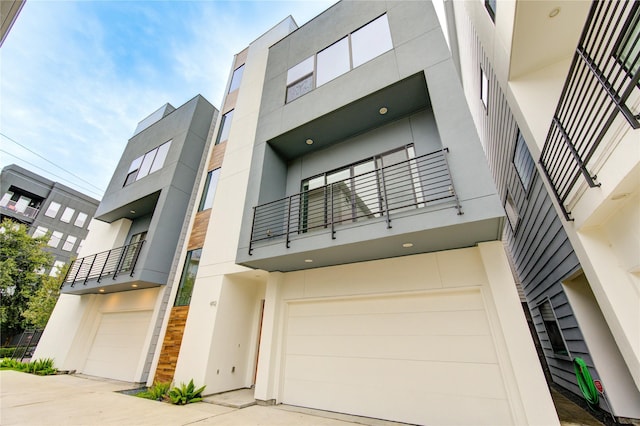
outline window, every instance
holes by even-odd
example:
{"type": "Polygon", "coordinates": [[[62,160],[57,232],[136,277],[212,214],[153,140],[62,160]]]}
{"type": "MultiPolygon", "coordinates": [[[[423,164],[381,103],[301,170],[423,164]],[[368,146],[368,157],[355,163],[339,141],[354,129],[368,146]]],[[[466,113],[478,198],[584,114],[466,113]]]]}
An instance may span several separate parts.
{"type": "Polygon", "coordinates": [[[513,161],[514,166],[525,191],[528,191],[535,172],[535,165],[522,134],[518,131],[513,161]]]}
{"type": "Polygon", "coordinates": [[[169,150],[171,145],[171,140],[167,142],[139,157],[132,161],[125,180],[124,187],[162,168],[166,159],[169,150]]]}
{"type": "Polygon", "coordinates": [[[244,69],[244,64],[239,67],[235,69],[232,77],[228,93],[230,93],[238,89],[239,86],[241,81],[244,69]]]}
{"type": "Polygon", "coordinates": [[[65,263],[66,262],[60,261],[55,261],[53,266],[49,274],[49,275],[53,277],[57,277],[60,273],[64,267],[65,263]]]}
{"type": "Polygon", "coordinates": [[[559,355],[568,356],[569,354],[560,329],[553,309],[549,300],[548,299],[541,303],[538,307],[553,353],[559,355]]]}
{"type": "Polygon", "coordinates": [[[631,77],[640,70],[640,5],[636,2],[633,6],[633,8],[628,17],[615,49],[615,55],[625,69],[631,77]]]}
{"type": "Polygon", "coordinates": [[[180,282],[174,306],[185,306],[189,305],[200,261],[202,249],[196,249],[188,252],[186,257],[180,282]]]}
{"type": "Polygon", "coordinates": [[[480,68],[481,79],[480,96],[482,102],[485,109],[486,111],[488,108],[488,99],[489,83],[488,78],[486,74],[482,68],[480,68]]]}
{"type": "Polygon", "coordinates": [[[48,244],[50,247],[57,248],[61,240],[63,235],[62,232],[56,231],[54,231],[51,236],[49,240],[48,244]]]}
{"type": "Polygon", "coordinates": [[[71,219],[75,212],[75,209],[69,208],[71,207],[66,207],[60,219],[61,221],[66,223],[70,223],[71,219]]]}
{"type": "Polygon", "coordinates": [[[356,31],[351,36],[352,48],[353,68],[357,67],[393,48],[387,15],[385,14],[356,31]]]}
{"type": "Polygon", "coordinates": [[[38,226],[32,235],[33,238],[41,237],[47,234],[48,230],[46,227],[38,226]]]}
{"type": "Polygon", "coordinates": [[[77,237],[69,235],[68,235],[66,240],[64,244],[63,245],[62,250],[68,251],[72,251],[75,244],[77,240],[77,237]]]}
{"type": "Polygon", "coordinates": [[[80,227],[82,228],[84,225],[88,216],[88,215],[82,212],[79,212],[74,223],[75,226],[80,227]]]}
{"type": "Polygon", "coordinates": [[[45,216],[53,218],[55,218],[61,206],[60,204],[55,202],[51,202],[48,207],[45,213],[45,216]]]}
{"type": "Polygon", "coordinates": [[[287,97],[286,102],[289,102],[309,92],[313,89],[313,77],[315,56],[311,56],[297,65],[288,70],[287,77],[287,97]]]}
{"type": "Polygon", "coordinates": [[[497,0],[484,0],[484,4],[487,11],[491,19],[491,20],[495,22],[495,16],[497,4],[497,0]]]}
{"type": "Polygon", "coordinates": [[[286,102],[290,102],[320,86],[392,49],[393,45],[387,15],[384,14],[355,31],[289,69],[287,73],[287,85],[286,102]]]}
{"type": "Polygon", "coordinates": [[[516,205],[509,191],[507,195],[504,207],[509,222],[512,230],[515,232],[519,221],[519,216],[516,205]]]}
{"type": "Polygon", "coordinates": [[[220,128],[216,142],[218,144],[227,140],[229,135],[231,123],[233,116],[234,110],[231,110],[222,116],[220,128]]]}
{"type": "Polygon", "coordinates": [[[349,44],[348,37],[345,37],[317,54],[317,72],[316,87],[318,87],[349,71],[350,69],[349,44]]]}
{"type": "Polygon", "coordinates": [[[213,203],[219,176],[220,172],[219,168],[209,172],[207,176],[202,197],[200,203],[198,211],[202,211],[211,208],[213,203]]]}

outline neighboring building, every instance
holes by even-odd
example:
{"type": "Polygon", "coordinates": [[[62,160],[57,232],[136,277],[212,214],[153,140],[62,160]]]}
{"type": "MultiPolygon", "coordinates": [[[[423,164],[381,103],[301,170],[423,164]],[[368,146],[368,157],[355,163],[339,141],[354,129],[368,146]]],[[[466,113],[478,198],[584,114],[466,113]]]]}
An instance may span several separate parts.
{"type": "Polygon", "coordinates": [[[66,264],[76,257],[88,233],[88,226],[95,213],[99,201],[66,186],[38,175],[19,166],[13,164],[3,168],[0,174],[0,219],[8,218],[27,225],[29,234],[33,236],[39,236],[50,235],[48,246],[46,250],[53,254],[54,262],[51,269],[45,272],[54,275],[66,264]]]}
{"type": "Polygon", "coordinates": [[[544,2],[447,1],[449,37],[468,102],[508,219],[504,237],[534,323],[553,382],[581,396],[572,361],[578,356],[587,363],[592,377],[602,382],[607,398],[600,398],[599,406],[620,419],[640,419],[640,148],[640,85],[640,1],[583,2],[544,2]]]}
{"type": "Polygon", "coordinates": [[[103,198],[90,225],[90,233],[78,259],[71,266],[61,291],[62,293],[34,356],[34,358],[53,357],[58,368],[76,370],[87,374],[134,382],[146,382],[170,292],[164,290],[170,288],[176,271],[179,251],[184,241],[190,214],[195,202],[193,187],[197,186],[205,164],[203,153],[207,152],[210,128],[218,112],[205,98],[197,96],[177,109],[167,104],[141,122],[126,147],[103,198]]]}

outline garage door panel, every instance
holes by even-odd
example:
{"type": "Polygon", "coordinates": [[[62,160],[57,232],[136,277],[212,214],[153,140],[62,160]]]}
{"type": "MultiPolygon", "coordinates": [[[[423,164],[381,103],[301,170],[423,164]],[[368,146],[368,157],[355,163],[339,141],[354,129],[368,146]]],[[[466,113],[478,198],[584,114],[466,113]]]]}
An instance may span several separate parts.
{"type": "Polygon", "coordinates": [[[295,317],[290,318],[287,331],[292,335],[417,335],[490,335],[489,328],[484,311],[448,311],[446,312],[418,312],[383,314],[368,313],[344,315],[334,315],[324,316],[320,315],[295,317]]]}
{"type": "Polygon", "coordinates": [[[387,296],[316,301],[294,302],[288,305],[282,398],[284,403],[417,424],[459,424],[510,424],[512,420],[494,344],[481,294],[476,289],[466,292],[387,296]]]}
{"type": "Polygon", "coordinates": [[[147,332],[151,318],[152,311],[137,311],[133,312],[102,313],[98,328],[83,371],[86,374],[128,381],[135,381],[135,372],[141,356],[147,332]]]}
{"type": "Polygon", "coordinates": [[[326,300],[321,301],[296,303],[290,305],[289,316],[294,317],[298,316],[333,315],[365,313],[423,312],[433,312],[453,310],[473,310],[484,309],[482,297],[479,291],[470,291],[466,292],[440,293],[437,298],[427,295],[414,295],[409,298],[405,295],[401,295],[381,297],[373,297],[365,299],[358,299],[355,307],[352,299],[326,300]]]}
{"type": "Polygon", "coordinates": [[[298,355],[312,355],[332,357],[365,358],[397,359],[461,362],[497,363],[496,354],[494,345],[484,336],[355,336],[290,336],[287,345],[287,353],[298,355]],[[468,351],[471,346],[474,351],[468,351]]]}
{"type": "Polygon", "coordinates": [[[300,389],[296,385],[312,389],[317,385],[334,383],[337,392],[344,392],[340,388],[345,386],[380,387],[386,392],[404,394],[422,392],[427,388],[440,394],[498,399],[505,398],[505,391],[501,381],[495,381],[496,373],[499,377],[499,367],[495,364],[481,364],[427,361],[338,358],[303,356],[291,356],[287,357],[287,372],[285,378],[287,404],[290,396],[295,396],[300,389]],[[315,366],[310,370],[309,365],[315,366]]]}

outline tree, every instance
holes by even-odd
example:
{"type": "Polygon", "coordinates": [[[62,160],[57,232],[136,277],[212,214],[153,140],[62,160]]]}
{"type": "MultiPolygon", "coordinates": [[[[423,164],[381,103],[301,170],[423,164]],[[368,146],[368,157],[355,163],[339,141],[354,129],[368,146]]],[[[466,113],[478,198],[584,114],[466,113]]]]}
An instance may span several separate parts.
{"type": "Polygon", "coordinates": [[[32,294],[40,288],[47,276],[40,272],[51,267],[53,260],[52,255],[43,250],[48,241],[48,236],[33,238],[29,236],[25,225],[6,219],[0,224],[0,296],[2,300],[0,307],[0,332],[4,339],[20,333],[29,325],[26,319],[22,317],[22,313],[27,309],[27,304],[32,294]]]}
{"type": "Polygon", "coordinates": [[[57,302],[60,293],[60,289],[63,281],[69,268],[70,264],[66,264],[58,273],[57,276],[49,276],[43,277],[42,285],[32,294],[27,304],[27,309],[22,314],[29,324],[35,328],[41,329],[45,327],[57,302]]]}

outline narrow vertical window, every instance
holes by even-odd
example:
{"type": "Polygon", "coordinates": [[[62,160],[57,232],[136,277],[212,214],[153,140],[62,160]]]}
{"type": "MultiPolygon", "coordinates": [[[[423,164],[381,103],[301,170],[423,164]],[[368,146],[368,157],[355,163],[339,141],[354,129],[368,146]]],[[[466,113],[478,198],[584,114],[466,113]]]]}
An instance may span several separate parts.
{"type": "Polygon", "coordinates": [[[488,110],[488,99],[489,83],[488,78],[481,66],[480,71],[481,78],[480,97],[482,102],[485,109],[486,110],[488,110]]]}
{"type": "Polygon", "coordinates": [[[525,191],[528,191],[535,172],[535,165],[522,134],[518,131],[513,161],[514,166],[525,191]]]}
{"type": "Polygon", "coordinates": [[[62,232],[56,231],[54,231],[51,236],[49,240],[48,244],[50,247],[57,248],[61,240],[63,235],[62,232]]]}
{"type": "Polygon", "coordinates": [[[45,213],[45,216],[53,218],[55,218],[61,206],[60,204],[55,202],[51,202],[48,207],[45,213]]]}
{"type": "Polygon", "coordinates": [[[162,168],[163,167],[169,151],[172,140],[166,142],[158,147],[151,167],[148,173],[152,173],[162,168]]]}
{"type": "Polygon", "coordinates": [[[243,64],[235,70],[234,71],[231,81],[228,93],[230,93],[238,89],[241,81],[244,69],[244,64],[243,64]]]}
{"type": "Polygon", "coordinates": [[[199,207],[198,211],[201,211],[209,209],[212,207],[217,185],[220,172],[220,168],[208,172],[206,180],[205,185],[199,207]]]}
{"type": "Polygon", "coordinates": [[[74,223],[75,226],[80,227],[82,228],[84,225],[88,216],[86,213],[80,212],[79,212],[74,223]]]}
{"type": "Polygon", "coordinates": [[[484,4],[487,11],[491,19],[491,20],[495,22],[495,17],[497,4],[497,0],[484,0],[484,4]]]}
{"type": "Polygon", "coordinates": [[[73,216],[75,212],[75,209],[68,207],[66,207],[62,214],[60,219],[61,221],[66,223],[70,223],[71,219],[73,216]]]}
{"type": "Polygon", "coordinates": [[[72,251],[73,248],[77,240],[77,237],[69,235],[63,245],[62,250],[68,251],[72,251]]]}
{"type": "Polygon", "coordinates": [[[220,128],[216,142],[218,144],[227,140],[229,136],[230,129],[233,116],[234,110],[231,110],[222,116],[220,128]]]}
{"type": "Polygon", "coordinates": [[[187,306],[189,305],[200,261],[202,249],[196,249],[194,250],[188,251],[185,261],[181,278],[174,306],[187,306]]]}
{"type": "Polygon", "coordinates": [[[568,356],[569,354],[553,309],[549,300],[548,299],[538,306],[545,330],[552,350],[555,355],[559,355],[568,356]]]}
{"type": "Polygon", "coordinates": [[[508,191],[504,206],[506,214],[512,230],[515,232],[519,221],[519,216],[516,204],[512,197],[508,191]]]}

